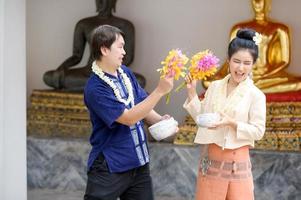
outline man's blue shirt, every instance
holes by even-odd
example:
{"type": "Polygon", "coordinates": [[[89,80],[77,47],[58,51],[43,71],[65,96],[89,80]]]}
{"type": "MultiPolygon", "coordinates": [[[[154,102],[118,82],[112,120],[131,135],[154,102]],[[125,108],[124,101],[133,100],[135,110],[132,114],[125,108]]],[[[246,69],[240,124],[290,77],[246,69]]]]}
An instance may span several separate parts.
{"type": "MultiPolygon", "coordinates": [[[[84,100],[89,112],[92,125],[92,133],[90,138],[90,142],[92,146],[88,161],[88,168],[89,170],[94,161],[100,153],[103,153],[108,165],[110,172],[123,172],[143,165],[149,162],[149,158],[146,137],[143,128],[143,122],[141,121],[130,127],[126,125],[121,124],[116,121],[123,113],[126,108],[130,109],[131,105],[126,106],[125,104],[117,100],[111,87],[97,76],[93,72],[91,76],[88,80],[84,92],[84,100]]],[[[140,87],[133,73],[126,66],[121,66],[123,70],[129,78],[132,84],[134,96],[135,105],[144,100],[147,96],[146,92],[140,87]]],[[[118,88],[123,99],[127,99],[128,93],[124,81],[119,73],[117,77],[105,73],[114,83],[118,88]]]]}

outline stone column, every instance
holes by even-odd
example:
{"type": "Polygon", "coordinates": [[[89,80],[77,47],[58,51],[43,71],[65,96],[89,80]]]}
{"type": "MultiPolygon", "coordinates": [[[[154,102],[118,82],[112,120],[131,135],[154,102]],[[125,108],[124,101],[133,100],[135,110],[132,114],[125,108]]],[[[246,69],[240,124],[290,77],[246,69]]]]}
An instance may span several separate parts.
{"type": "Polygon", "coordinates": [[[0,0],[0,200],[27,200],[27,194],[26,161],[26,69],[25,30],[26,18],[25,14],[26,6],[26,0],[0,0]]]}

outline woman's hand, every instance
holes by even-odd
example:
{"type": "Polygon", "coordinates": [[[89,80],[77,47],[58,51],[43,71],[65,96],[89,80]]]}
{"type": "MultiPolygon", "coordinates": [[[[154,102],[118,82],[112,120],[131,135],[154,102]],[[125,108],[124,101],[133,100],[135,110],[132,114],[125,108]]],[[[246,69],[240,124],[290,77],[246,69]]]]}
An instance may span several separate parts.
{"type": "Polygon", "coordinates": [[[213,126],[208,129],[215,129],[227,126],[231,127],[235,130],[237,129],[237,125],[236,121],[232,118],[230,117],[226,114],[222,112],[218,113],[221,115],[221,120],[218,122],[212,125],[213,126]]]}
{"type": "Polygon", "coordinates": [[[185,80],[187,89],[187,93],[189,101],[191,101],[197,94],[196,89],[197,81],[192,79],[191,75],[189,74],[185,76],[185,80]]]}

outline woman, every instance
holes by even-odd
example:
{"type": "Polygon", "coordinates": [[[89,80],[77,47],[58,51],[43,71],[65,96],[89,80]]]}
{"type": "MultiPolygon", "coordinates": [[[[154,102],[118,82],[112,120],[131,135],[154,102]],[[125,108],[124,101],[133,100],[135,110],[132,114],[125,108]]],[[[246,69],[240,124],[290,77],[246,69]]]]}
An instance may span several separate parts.
{"type": "Polygon", "coordinates": [[[196,116],[202,113],[219,113],[222,119],[209,128],[203,127],[199,127],[194,143],[205,144],[206,150],[202,147],[201,158],[196,190],[196,200],[224,199],[231,200],[241,199],[248,200],[254,199],[253,186],[253,182],[249,152],[249,148],[254,146],[254,141],[262,138],[265,131],[266,105],[265,95],[254,85],[251,77],[252,68],[258,57],[258,38],[253,30],[249,29],[242,29],[237,32],[236,37],[229,43],[228,50],[229,74],[223,79],[212,82],[206,92],[204,100],[200,101],[197,95],[196,88],[196,81],[192,80],[190,76],[186,77],[188,97],[183,107],[185,108],[196,122],[196,116]]]}

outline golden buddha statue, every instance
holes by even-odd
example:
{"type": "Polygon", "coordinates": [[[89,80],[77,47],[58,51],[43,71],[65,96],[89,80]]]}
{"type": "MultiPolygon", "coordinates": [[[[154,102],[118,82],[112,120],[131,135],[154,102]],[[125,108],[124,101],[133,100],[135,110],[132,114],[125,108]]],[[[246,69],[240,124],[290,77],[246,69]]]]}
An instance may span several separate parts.
{"type": "MultiPolygon", "coordinates": [[[[290,36],[289,29],[286,25],[272,21],[268,18],[267,14],[269,13],[271,6],[271,0],[251,0],[253,9],[256,17],[251,21],[239,23],[232,28],[230,36],[231,40],[235,37],[238,30],[242,28],[251,28],[263,35],[262,41],[259,45],[259,57],[252,71],[254,83],[259,88],[265,93],[275,93],[301,90],[301,77],[296,77],[286,72],[285,69],[289,66],[290,60],[290,36]]],[[[220,69],[213,78],[203,81],[203,85],[206,89],[212,81],[223,78],[228,72],[228,65],[227,61],[220,69]]]]}

